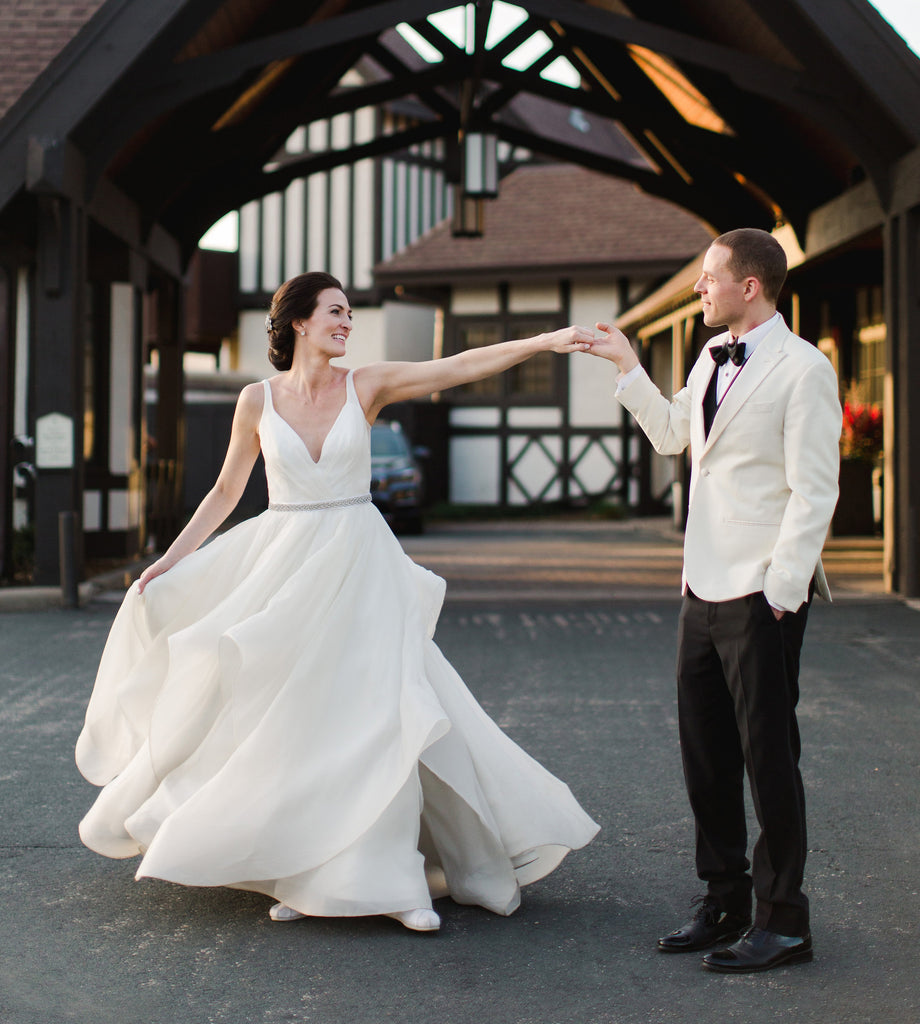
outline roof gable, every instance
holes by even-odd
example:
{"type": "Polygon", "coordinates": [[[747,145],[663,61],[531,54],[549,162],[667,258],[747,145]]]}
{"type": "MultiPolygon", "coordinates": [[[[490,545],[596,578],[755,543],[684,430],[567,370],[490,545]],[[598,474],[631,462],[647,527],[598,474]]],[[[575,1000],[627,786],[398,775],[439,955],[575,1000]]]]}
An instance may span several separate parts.
{"type": "Polygon", "coordinates": [[[454,238],[447,220],[376,268],[378,281],[431,281],[466,276],[489,276],[539,272],[608,271],[614,268],[633,269],[641,265],[658,272],[672,269],[706,247],[715,233],[694,215],[672,203],[644,193],[629,182],[570,164],[552,164],[520,168],[502,181],[499,197],[486,204],[486,231],[481,238],[454,238]]]}
{"type": "Polygon", "coordinates": [[[34,184],[91,199],[107,181],[135,204],[146,227],[157,222],[191,252],[201,233],[222,214],[318,171],[390,154],[413,157],[419,145],[438,142],[440,170],[454,175],[464,132],[488,130],[516,149],[621,177],[691,210],[722,229],[745,223],[770,228],[784,220],[802,236],[811,212],[867,178],[886,207],[895,184],[892,168],[920,144],[920,62],[865,0],[645,0],[639,5],[612,0],[530,0],[525,22],[494,47],[486,44],[492,4],[470,5],[475,23],[466,47],[440,34],[427,17],[444,8],[433,0],[41,0],[4,0],[10,52],[0,115],[0,209],[34,184]],[[410,97],[420,110],[412,124],[337,151],[307,152],[280,165],[275,159],[292,130],[304,123],[410,97]],[[405,22],[434,39],[444,57],[438,64],[408,64],[386,42],[395,24],[405,22]],[[508,63],[513,49],[541,32],[550,49],[530,67],[519,71],[508,63]],[[377,60],[383,77],[363,87],[343,87],[343,76],[361,60],[377,60]],[[574,64],[581,83],[574,89],[544,79],[543,71],[560,56],[574,64]],[[566,107],[579,114],[591,132],[559,134],[552,114],[566,107]],[[51,174],[29,152],[78,170],[51,174]]]}

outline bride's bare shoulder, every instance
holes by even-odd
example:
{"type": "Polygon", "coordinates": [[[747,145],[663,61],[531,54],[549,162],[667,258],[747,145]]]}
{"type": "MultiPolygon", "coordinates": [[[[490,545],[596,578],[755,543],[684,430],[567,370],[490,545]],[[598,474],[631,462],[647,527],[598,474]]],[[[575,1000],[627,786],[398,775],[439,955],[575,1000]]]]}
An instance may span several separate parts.
{"type": "Polygon", "coordinates": [[[264,401],[264,387],[262,382],[254,382],[243,387],[237,400],[237,416],[250,420],[258,419],[262,412],[264,401]]]}

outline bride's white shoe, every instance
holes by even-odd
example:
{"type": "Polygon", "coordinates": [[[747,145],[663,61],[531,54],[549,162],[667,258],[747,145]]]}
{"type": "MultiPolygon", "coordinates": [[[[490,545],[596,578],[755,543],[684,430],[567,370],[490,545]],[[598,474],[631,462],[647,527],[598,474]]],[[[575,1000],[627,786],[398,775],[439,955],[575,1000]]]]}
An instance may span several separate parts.
{"type": "Polygon", "coordinates": [[[301,919],[308,916],[282,903],[277,903],[270,908],[269,913],[270,918],[274,921],[286,922],[301,919]]]}
{"type": "Polygon", "coordinates": [[[431,909],[416,909],[407,911],[390,913],[385,915],[398,921],[410,930],[426,932],[439,930],[441,922],[439,915],[431,909]]]}

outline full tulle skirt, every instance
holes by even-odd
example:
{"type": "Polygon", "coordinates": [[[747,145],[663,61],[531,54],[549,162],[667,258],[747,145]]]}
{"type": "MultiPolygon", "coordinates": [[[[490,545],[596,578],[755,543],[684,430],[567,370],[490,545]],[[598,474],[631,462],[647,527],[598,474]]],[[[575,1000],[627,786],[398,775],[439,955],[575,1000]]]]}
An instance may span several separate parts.
{"type": "Polygon", "coordinates": [[[197,886],[227,886],[259,891],[307,915],[352,916],[430,907],[432,898],[445,895],[507,915],[519,905],[520,886],[548,874],[568,852],[589,842],[598,829],[563,784],[512,742],[484,712],[432,639],[444,594],[444,581],[411,561],[370,504],[320,512],[267,512],[232,529],[186,558],[139,593],[136,584],[128,591],[109,635],[77,748],[77,765],[88,780],[103,788],[79,828],[84,844],[106,857],[142,856],[136,874],[197,886]]]}

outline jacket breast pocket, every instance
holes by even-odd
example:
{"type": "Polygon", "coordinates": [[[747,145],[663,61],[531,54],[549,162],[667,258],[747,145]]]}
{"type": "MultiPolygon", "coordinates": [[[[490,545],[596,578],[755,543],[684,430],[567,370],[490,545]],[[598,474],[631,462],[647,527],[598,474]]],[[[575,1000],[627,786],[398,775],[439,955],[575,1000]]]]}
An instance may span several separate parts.
{"type": "Polygon", "coordinates": [[[775,432],[778,426],[775,416],[777,409],[775,402],[759,402],[747,401],[737,411],[733,421],[734,429],[743,434],[756,436],[761,439],[772,436],[775,432]]]}

